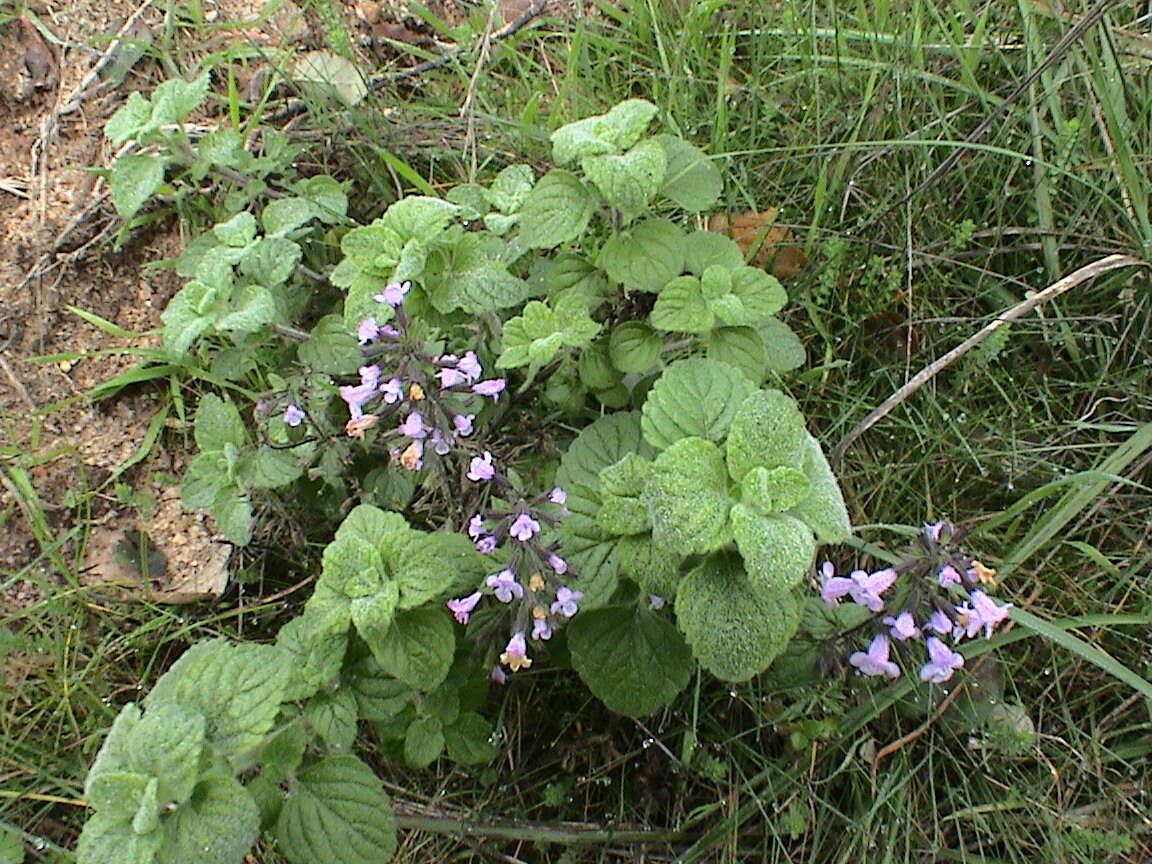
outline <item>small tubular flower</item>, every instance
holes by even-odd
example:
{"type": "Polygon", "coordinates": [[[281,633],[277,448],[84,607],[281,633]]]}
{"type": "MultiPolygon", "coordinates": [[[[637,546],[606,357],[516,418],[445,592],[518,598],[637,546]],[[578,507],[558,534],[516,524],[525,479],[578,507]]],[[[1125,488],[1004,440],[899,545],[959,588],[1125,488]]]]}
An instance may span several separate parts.
{"type": "Polygon", "coordinates": [[[921,634],[910,611],[905,610],[895,617],[887,616],[882,619],[882,623],[889,626],[892,638],[902,641],[913,638],[918,638],[921,634]]]}
{"type": "Polygon", "coordinates": [[[551,614],[559,614],[566,618],[572,618],[578,611],[578,601],[582,599],[584,595],[579,591],[574,591],[564,585],[557,589],[556,600],[551,604],[550,608],[551,614]]]}
{"type": "Polygon", "coordinates": [[[399,378],[394,377],[389,380],[380,386],[380,391],[383,395],[385,403],[390,404],[394,404],[403,398],[403,392],[402,383],[399,378]]]}
{"type": "Polygon", "coordinates": [[[361,320],[358,325],[357,330],[357,336],[359,344],[365,344],[379,338],[380,330],[375,318],[370,317],[361,320]]]}
{"type": "Polygon", "coordinates": [[[455,366],[465,377],[469,384],[479,379],[482,373],[482,368],[474,351],[468,350],[460,359],[455,366]]]}
{"type": "Polygon", "coordinates": [[[495,469],[492,463],[492,456],[489,451],[485,451],[482,457],[473,457],[470,462],[469,470],[466,474],[467,478],[475,482],[482,482],[490,480],[495,476],[495,469]]]}
{"type": "Polygon", "coordinates": [[[469,521],[467,528],[467,533],[470,538],[474,540],[478,539],[485,531],[483,517],[479,514],[475,514],[469,521]]]}
{"type": "Polygon", "coordinates": [[[299,408],[294,404],[290,403],[284,411],[283,420],[288,426],[295,427],[300,426],[306,416],[304,411],[299,408]]]}
{"type": "Polygon", "coordinates": [[[825,561],[821,567],[821,598],[825,604],[831,607],[838,605],[838,599],[851,593],[856,585],[851,578],[834,576],[834,568],[831,562],[825,561]]]}
{"type": "Polygon", "coordinates": [[[472,434],[475,414],[468,414],[464,415],[458,414],[454,414],[452,420],[456,434],[462,437],[466,437],[472,434]]]}
{"type": "Polygon", "coordinates": [[[500,393],[505,389],[505,379],[491,379],[473,384],[471,388],[472,392],[482,396],[491,396],[495,402],[500,393]]]}
{"type": "Polygon", "coordinates": [[[524,631],[517,631],[510,639],[500,657],[501,663],[509,667],[511,671],[516,672],[523,668],[529,668],[532,664],[532,660],[527,657],[524,631]]]}
{"type": "Polygon", "coordinates": [[[856,651],[849,658],[849,663],[860,670],[863,675],[870,676],[884,676],[894,678],[898,677],[900,673],[899,667],[889,659],[890,653],[890,645],[888,636],[884,634],[877,634],[872,640],[867,652],[856,651]]]}
{"type": "Polygon", "coordinates": [[[546,561],[556,574],[561,575],[567,572],[568,566],[566,561],[562,558],[554,553],[550,553],[546,561]]]}
{"type": "Polygon", "coordinates": [[[951,678],[955,670],[963,666],[964,660],[963,656],[949,648],[946,644],[936,637],[929,637],[926,641],[929,658],[929,662],[920,668],[919,678],[924,681],[932,683],[943,683],[951,678]]]}
{"type": "Polygon", "coordinates": [[[520,513],[510,526],[509,531],[510,535],[524,543],[540,532],[540,526],[538,522],[530,517],[525,513],[520,513]]]}
{"type": "Polygon", "coordinates": [[[399,306],[403,303],[405,296],[411,288],[411,282],[393,282],[386,285],[382,292],[375,295],[374,299],[378,302],[384,303],[395,308],[399,306]]]}
{"type": "Polygon", "coordinates": [[[516,580],[515,575],[511,569],[505,569],[496,574],[489,575],[485,580],[485,584],[494,591],[494,594],[499,601],[506,604],[511,602],[513,598],[519,599],[523,597],[524,589],[516,580]]]}
{"type": "Polygon", "coordinates": [[[956,584],[960,584],[961,580],[959,572],[950,564],[945,564],[939,571],[937,575],[937,583],[942,587],[946,587],[956,584]]]}
{"type": "Polygon", "coordinates": [[[567,497],[566,491],[559,487],[555,487],[549,492],[548,499],[550,502],[558,505],[563,505],[566,503],[567,497]]]}
{"type": "Polygon", "coordinates": [[[421,413],[417,412],[411,412],[397,430],[400,434],[413,439],[421,439],[427,436],[428,432],[425,426],[421,413]]]}
{"type": "Polygon", "coordinates": [[[990,637],[994,628],[1001,622],[1007,618],[1011,603],[1000,606],[990,597],[981,590],[973,590],[970,595],[971,609],[967,611],[968,621],[966,627],[966,634],[970,639],[982,626],[985,630],[985,638],[990,637]]]}
{"type": "Polygon", "coordinates": [[[896,580],[897,574],[894,569],[886,568],[870,574],[860,570],[854,571],[851,575],[852,587],[849,591],[854,601],[874,612],[882,611],[884,603],[881,594],[889,588],[896,580]]]}
{"type": "Polygon", "coordinates": [[[471,613],[479,602],[483,595],[479,590],[463,598],[447,600],[445,606],[453,613],[455,620],[461,624],[467,624],[471,613]]]}

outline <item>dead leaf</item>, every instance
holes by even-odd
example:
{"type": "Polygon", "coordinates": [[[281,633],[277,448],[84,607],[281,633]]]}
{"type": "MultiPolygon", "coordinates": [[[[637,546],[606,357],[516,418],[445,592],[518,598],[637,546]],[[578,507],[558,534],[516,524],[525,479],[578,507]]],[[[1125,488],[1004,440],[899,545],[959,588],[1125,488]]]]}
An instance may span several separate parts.
{"type": "Polygon", "coordinates": [[[708,219],[707,230],[728,235],[738,244],[745,258],[750,264],[763,268],[781,280],[789,280],[808,264],[807,256],[795,242],[794,234],[789,227],[774,224],[778,208],[771,208],[765,211],[743,213],[730,217],[725,214],[714,214],[708,219]]]}
{"type": "Polygon", "coordinates": [[[347,59],[327,51],[313,51],[303,54],[293,65],[293,78],[297,81],[313,87],[318,91],[332,94],[347,107],[353,107],[365,98],[368,92],[368,87],[356,65],[347,59]]]}

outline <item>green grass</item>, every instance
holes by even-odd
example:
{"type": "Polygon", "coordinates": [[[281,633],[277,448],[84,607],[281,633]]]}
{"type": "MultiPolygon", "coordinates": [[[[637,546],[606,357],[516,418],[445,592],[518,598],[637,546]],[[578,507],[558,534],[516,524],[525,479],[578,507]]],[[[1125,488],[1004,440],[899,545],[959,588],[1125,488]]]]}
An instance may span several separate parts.
{"type": "MultiPolygon", "coordinates": [[[[1152,415],[1152,298],[1147,271],[1126,270],[1086,283],[1013,326],[1001,344],[961,359],[870,430],[848,452],[840,473],[857,523],[911,524],[942,517],[973,523],[973,549],[1006,575],[998,593],[1075,640],[1018,625],[988,656],[986,688],[1002,704],[1022,706],[1038,736],[1019,751],[948,713],[873,768],[871,754],[919,727],[925,715],[888,707],[904,683],[880,689],[823,684],[798,692],[769,677],[731,690],[706,682],[644,726],[604,715],[570,676],[542,672],[499,694],[491,707],[505,728],[505,755],[489,772],[415,775],[386,768],[401,800],[432,796],[459,821],[528,820],[520,836],[493,831],[489,843],[415,831],[403,840],[398,861],[490,861],[489,848],[521,860],[615,861],[610,844],[560,857],[562,843],[533,850],[531,824],[582,819],[688,832],[695,842],[657,843],[653,860],[823,862],[1117,862],[1148,856],[1149,701],[1120,671],[1148,680],[1147,617],[1152,611],[1148,425],[1152,415]],[[833,720],[824,735],[795,751],[787,737],[803,719],[833,720]]],[[[1054,64],[976,142],[965,139],[1074,24],[1033,3],[840,2],[689,3],[683,11],[656,0],[588,4],[574,20],[524,30],[497,44],[480,75],[467,52],[413,86],[379,94],[352,114],[357,129],[340,148],[305,156],[357,181],[357,215],[373,215],[403,190],[436,188],[543,154],[550,128],[633,95],[651,99],[672,128],[714,153],[730,177],[724,204],[735,211],[779,206],[811,260],[789,287],[793,326],[806,340],[811,368],[785,380],[828,447],[913,374],[1025,296],[1110,251],[1151,256],[1152,83],[1145,59],[1132,51],[1133,5],[1119,5],[1054,64]],[[904,200],[959,146],[965,153],[945,176],[904,200]],[[458,107],[472,85],[472,137],[458,107]],[[894,337],[914,330],[915,351],[894,337]]],[[[241,633],[237,612],[105,605],[76,587],[73,536],[54,536],[19,461],[0,464],[20,507],[1,516],[33,525],[41,555],[22,573],[0,574],[0,583],[31,578],[46,591],[44,601],[6,619],[0,650],[28,665],[0,703],[0,818],[55,844],[77,826],[82,777],[114,709],[199,634],[241,633]]],[[[894,544],[891,532],[865,528],[864,541],[894,544]]],[[[257,636],[270,612],[241,631],[257,636]]],[[[833,550],[844,563],[859,553],[833,550]]]]}

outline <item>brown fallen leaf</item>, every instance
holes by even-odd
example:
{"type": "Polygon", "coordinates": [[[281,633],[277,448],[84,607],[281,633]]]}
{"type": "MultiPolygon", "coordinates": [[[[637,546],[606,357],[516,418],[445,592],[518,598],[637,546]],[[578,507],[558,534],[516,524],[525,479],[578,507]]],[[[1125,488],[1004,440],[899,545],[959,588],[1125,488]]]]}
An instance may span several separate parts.
{"type": "Polygon", "coordinates": [[[790,279],[808,264],[807,256],[795,242],[794,234],[789,227],[774,224],[779,208],[771,208],[766,211],[741,213],[730,217],[726,214],[717,213],[710,217],[707,224],[708,230],[730,236],[741,249],[746,261],[755,266],[761,267],[782,280],[790,279]]]}

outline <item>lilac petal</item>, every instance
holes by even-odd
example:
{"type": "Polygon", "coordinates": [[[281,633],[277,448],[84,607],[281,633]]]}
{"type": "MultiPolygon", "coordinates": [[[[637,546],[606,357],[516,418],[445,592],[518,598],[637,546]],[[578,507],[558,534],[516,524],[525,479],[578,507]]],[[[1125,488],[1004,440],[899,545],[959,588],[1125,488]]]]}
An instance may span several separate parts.
{"type": "Polygon", "coordinates": [[[286,408],[283,417],[283,421],[288,425],[292,427],[297,427],[302,423],[305,418],[305,412],[300,409],[294,404],[290,403],[286,408]]]}
{"type": "Polygon", "coordinates": [[[479,379],[482,373],[482,369],[480,364],[474,351],[468,350],[463,356],[456,365],[457,369],[466,376],[467,381],[470,383],[479,379]]]}
{"type": "Polygon", "coordinates": [[[467,478],[475,482],[482,482],[490,480],[495,476],[495,469],[492,463],[492,456],[489,451],[485,451],[483,457],[473,457],[470,462],[469,470],[466,474],[467,478]]]}
{"type": "Polygon", "coordinates": [[[483,596],[481,592],[477,591],[463,598],[455,599],[451,599],[446,602],[447,608],[453,612],[456,621],[462,624],[468,623],[470,613],[472,612],[483,596]]]}
{"type": "Polygon", "coordinates": [[[357,330],[358,343],[362,345],[372,341],[378,338],[380,334],[380,329],[375,319],[370,317],[360,321],[357,330]]]}
{"type": "Polygon", "coordinates": [[[522,542],[526,542],[540,531],[540,526],[538,522],[530,517],[525,513],[521,513],[513,522],[509,529],[510,535],[522,542]]]}

